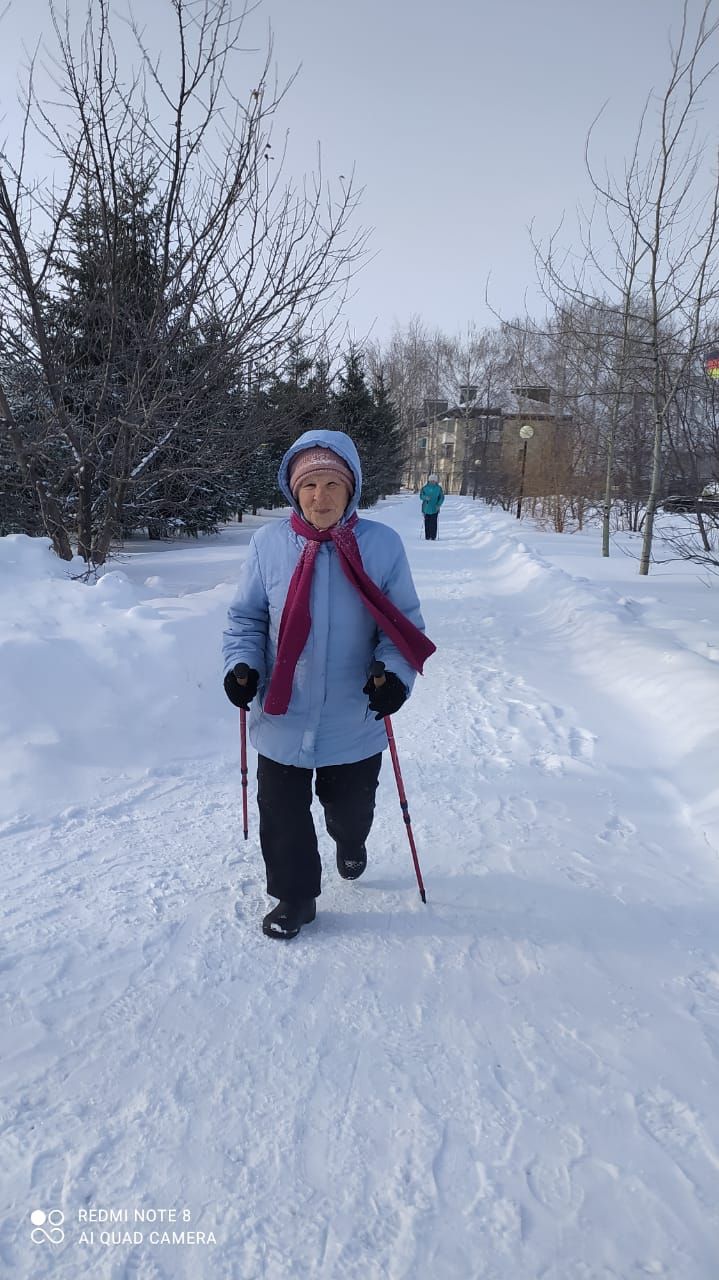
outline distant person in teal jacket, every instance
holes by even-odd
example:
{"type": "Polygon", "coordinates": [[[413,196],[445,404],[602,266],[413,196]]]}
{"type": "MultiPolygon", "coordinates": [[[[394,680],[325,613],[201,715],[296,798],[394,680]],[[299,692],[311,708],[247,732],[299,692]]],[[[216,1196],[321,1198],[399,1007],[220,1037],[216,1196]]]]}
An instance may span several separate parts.
{"type": "Polygon", "coordinates": [[[427,483],[421,488],[420,496],[424,518],[426,540],[436,540],[439,511],[444,501],[444,493],[437,474],[433,473],[429,475],[427,483]]]}

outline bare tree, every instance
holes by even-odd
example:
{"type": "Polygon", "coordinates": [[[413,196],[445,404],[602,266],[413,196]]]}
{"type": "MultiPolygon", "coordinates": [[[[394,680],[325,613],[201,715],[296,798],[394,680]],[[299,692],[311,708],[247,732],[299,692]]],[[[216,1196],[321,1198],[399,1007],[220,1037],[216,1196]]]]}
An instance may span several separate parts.
{"type": "Polygon", "coordinates": [[[78,39],[72,34],[69,4],[63,16],[50,4],[54,41],[55,88],[43,96],[36,89],[35,65],[30,68],[25,103],[25,126],[15,160],[0,154],[0,414],[24,475],[35,490],[47,531],[59,556],[70,558],[74,536],[81,556],[101,564],[122,521],[122,507],[151,464],[177,444],[185,420],[206,417],[213,385],[221,395],[240,385],[254,365],[266,364],[294,333],[328,325],[341,304],[349,276],[365,248],[367,233],[352,228],[359,198],[352,181],[343,181],[338,196],[327,188],[320,170],[299,186],[283,179],[284,147],[275,158],[272,125],[292,81],[280,88],[271,78],[271,49],[253,79],[241,68],[243,15],[233,16],[231,0],[165,0],[169,30],[161,52],[147,47],[140,26],[131,22],[137,54],[134,69],[120,66],[109,0],[89,0],[86,26],[78,39]],[[22,371],[41,384],[44,413],[25,424],[13,407],[13,389],[22,371]],[[83,289],[83,360],[67,327],[58,323],[57,298],[76,299],[83,289]],[[34,180],[28,169],[28,143],[32,132],[49,148],[53,181],[34,180]],[[83,272],[91,244],[93,259],[91,288],[83,272]],[[171,45],[175,64],[166,69],[171,45]]]}
{"type": "Polygon", "coordinates": [[[416,487],[426,464],[419,447],[427,399],[438,400],[442,393],[442,364],[445,339],[437,330],[431,332],[417,315],[411,317],[405,328],[396,325],[388,343],[371,342],[366,345],[368,368],[373,379],[383,376],[398,414],[405,455],[405,482],[416,487]]]}
{"type": "Polygon", "coordinates": [[[719,301],[719,264],[716,253],[719,230],[719,173],[715,163],[707,166],[707,150],[696,134],[696,118],[703,92],[719,65],[712,55],[719,21],[710,17],[715,0],[705,0],[693,34],[689,33],[689,4],[685,0],[677,43],[670,47],[670,73],[661,97],[649,96],[641,117],[633,150],[620,177],[598,176],[588,159],[594,125],[587,141],[587,161],[595,196],[593,209],[583,220],[583,238],[586,255],[580,271],[567,280],[554,237],[547,251],[538,253],[544,277],[553,288],[584,304],[622,316],[615,372],[615,387],[610,423],[605,510],[605,554],[607,541],[613,452],[624,396],[646,388],[652,414],[652,453],[639,572],[649,572],[656,507],[660,498],[667,417],[690,364],[698,357],[701,335],[719,301]],[[657,124],[654,139],[646,143],[652,104],[657,103],[657,124]],[[629,347],[638,384],[627,387],[629,347]]]}
{"type": "Polygon", "coordinates": [[[461,442],[455,441],[454,447],[461,446],[460,494],[467,494],[471,488],[476,494],[479,478],[487,472],[490,424],[497,420],[486,412],[491,408],[497,409],[498,402],[508,394],[511,363],[499,332],[488,329],[479,330],[470,322],[465,332],[444,340],[441,345],[441,384],[443,392],[464,421],[461,442]]]}

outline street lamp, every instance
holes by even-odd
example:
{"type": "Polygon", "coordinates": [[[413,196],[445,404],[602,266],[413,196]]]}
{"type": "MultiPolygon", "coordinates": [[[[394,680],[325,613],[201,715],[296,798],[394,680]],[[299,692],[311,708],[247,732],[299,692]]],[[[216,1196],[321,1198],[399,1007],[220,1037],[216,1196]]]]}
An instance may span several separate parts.
{"type": "Polygon", "coordinates": [[[523,442],[522,459],[520,482],[519,492],[516,515],[518,520],[521,518],[521,510],[524,488],[527,452],[528,441],[534,436],[534,428],[529,424],[523,424],[519,429],[519,435],[523,442]]]}

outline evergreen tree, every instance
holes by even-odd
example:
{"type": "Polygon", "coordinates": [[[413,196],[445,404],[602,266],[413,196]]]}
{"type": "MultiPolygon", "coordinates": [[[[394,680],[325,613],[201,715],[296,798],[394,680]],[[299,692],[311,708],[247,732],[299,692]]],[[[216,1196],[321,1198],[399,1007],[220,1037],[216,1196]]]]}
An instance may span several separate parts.
{"type": "MultiPolygon", "coordinates": [[[[111,224],[88,179],[85,183],[77,205],[68,211],[64,240],[53,257],[54,287],[44,298],[45,323],[56,371],[61,379],[63,410],[73,429],[73,454],[60,479],[59,496],[77,531],[78,552],[87,560],[97,560],[98,543],[120,534],[121,527],[137,526],[139,519],[137,496],[133,494],[132,473],[145,451],[149,454],[157,438],[144,434],[143,408],[136,391],[156,357],[158,340],[169,317],[158,316],[158,299],[162,295],[158,254],[162,216],[151,204],[151,183],[125,174],[116,194],[116,209],[111,224]]],[[[47,434],[51,436],[56,418],[49,407],[47,434]]],[[[165,361],[156,381],[163,384],[169,371],[165,361]]],[[[175,349],[170,360],[179,362],[183,355],[175,349]]],[[[167,396],[167,417],[173,409],[167,396]]],[[[141,489],[147,490],[147,479],[144,475],[141,489]]],[[[150,491],[157,491],[156,477],[150,491]]]]}
{"type": "Polygon", "coordinates": [[[383,369],[379,368],[373,380],[372,393],[375,409],[375,425],[377,460],[377,478],[380,496],[399,491],[403,469],[406,459],[406,453],[400,421],[400,415],[392,399],[391,394],[386,382],[383,369]]]}
{"type": "Polygon", "coordinates": [[[366,380],[363,357],[352,345],[344,358],[344,368],[338,375],[339,388],[333,398],[335,426],[352,437],[359,453],[363,477],[361,506],[371,507],[380,495],[375,472],[376,441],[375,436],[375,405],[366,380]]]}
{"type": "MultiPolygon", "coordinates": [[[[45,532],[37,493],[20,464],[6,430],[0,430],[0,536],[17,533],[39,536],[45,532]]],[[[6,360],[0,354],[0,378],[11,390],[15,407],[16,420],[20,423],[26,440],[33,442],[39,433],[38,423],[41,418],[41,408],[33,392],[32,378],[25,367],[22,374],[8,366],[6,360]]]]}
{"type": "Polygon", "coordinates": [[[56,367],[63,372],[63,404],[75,427],[78,457],[68,459],[59,496],[66,511],[71,511],[78,531],[78,551],[88,559],[97,559],[98,542],[146,528],[151,538],[212,532],[237,509],[228,484],[228,419],[233,419],[234,444],[244,433],[245,420],[235,413],[240,373],[227,358],[226,335],[210,308],[199,321],[174,326],[178,305],[164,298],[158,249],[162,212],[153,204],[151,183],[126,176],[126,185],[117,191],[117,216],[109,232],[104,213],[86,190],[79,207],[68,214],[66,242],[53,263],[59,287],[45,302],[56,367]]]}
{"type": "Polygon", "coordinates": [[[363,356],[352,346],[345,357],[345,367],[338,377],[339,387],[334,396],[335,422],[337,427],[351,436],[357,447],[362,467],[363,480],[361,506],[368,507],[374,505],[383,494],[398,489],[401,473],[402,451],[398,419],[381,372],[377,375],[372,390],[367,384],[363,356]]]}
{"type": "Polygon", "coordinates": [[[243,464],[241,483],[243,499],[238,509],[280,506],[286,501],[277,486],[277,473],[283,454],[300,433],[315,427],[331,426],[331,404],[325,364],[311,358],[301,337],[296,336],[291,343],[282,370],[262,379],[247,408],[248,420],[251,424],[251,434],[259,443],[243,464]]]}
{"type": "Polygon", "coordinates": [[[289,445],[299,434],[313,428],[330,426],[331,403],[327,382],[327,370],[321,360],[314,360],[306,350],[305,344],[301,336],[295,336],[290,343],[286,361],[280,373],[275,375],[269,382],[266,395],[266,403],[269,414],[275,424],[274,434],[283,436],[289,445]]]}
{"type": "Polygon", "coordinates": [[[17,533],[24,533],[34,536],[39,536],[44,532],[41,514],[33,487],[23,475],[13,451],[10,447],[6,436],[3,433],[0,437],[0,536],[17,533]]]}

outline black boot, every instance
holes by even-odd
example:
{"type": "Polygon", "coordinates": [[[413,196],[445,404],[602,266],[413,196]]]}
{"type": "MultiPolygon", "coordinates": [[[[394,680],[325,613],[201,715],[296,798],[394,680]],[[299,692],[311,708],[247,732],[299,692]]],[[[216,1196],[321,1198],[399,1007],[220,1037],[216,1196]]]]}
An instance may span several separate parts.
{"type": "Polygon", "coordinates": [[[293,902],[280,901],[277,906],[264,917],[262,925],[263,933],[269,937],[289,940],[299,933],[303,925],[314,921],[316,914],[316,903],[314,897],[293,902]]]}
{"type": "Polygon", "coordinates": [[[337,844],[337,866],[340,876],[347,880],[354,880],[360,877],[366,869],[367,861],[366,846],[352,847],[344,846],[337,844]]]}

